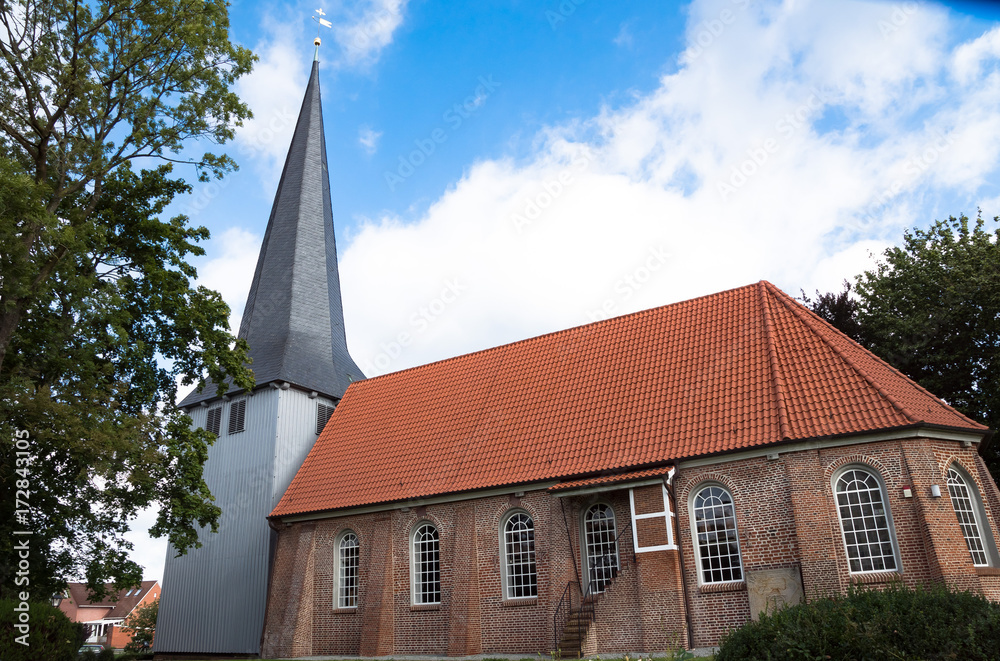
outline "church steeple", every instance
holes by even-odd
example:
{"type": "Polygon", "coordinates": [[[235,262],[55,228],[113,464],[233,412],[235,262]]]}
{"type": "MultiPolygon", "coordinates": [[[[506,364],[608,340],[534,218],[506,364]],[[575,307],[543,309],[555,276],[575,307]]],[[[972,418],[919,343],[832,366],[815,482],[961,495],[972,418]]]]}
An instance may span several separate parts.
{"type": "MultiPolygon", "coordinates": [[[[339,400],[350,382],[366,378],[349,354],[346,343],[320,94],[318,45],[317,52],[276,194],[243,315],[238,337],[248,340],[257,387],[273,382],[286,382],[339,400]]],[[[180,404],[186,406],[215,397],[215,388],[210,384],[200,393],[193,393],[180,404]]]]}
{"type": "Polygon", "coordinates": [[[218,532],[199,530],[200,546],[179,557],[169,550],[162,581],[169,587],[161,597],[155,651],[166,654],[258,656],[260,646],[275,535],[266,518],[285,491],[351,381],[365,378],[347,351],[340,289],[318,77],[318,64],[315,60],[267,226],[238,336],[249,342],[257,388],[253,393],[231,392],[223,400],[210,382],[201,393],[192,393],[182,402],[193,424],[216,435],[204,465],[204,479],[221,509],[218,532]],[[293,387],[265,387],[288,383],[293,387]]]}

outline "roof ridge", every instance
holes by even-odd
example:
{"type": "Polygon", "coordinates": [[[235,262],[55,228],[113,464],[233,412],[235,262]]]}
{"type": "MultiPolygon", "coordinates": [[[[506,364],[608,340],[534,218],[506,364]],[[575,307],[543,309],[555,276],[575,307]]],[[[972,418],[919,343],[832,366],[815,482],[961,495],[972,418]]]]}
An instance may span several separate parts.
{"type": "MultiPolygon", "coordinates": [[[[911,424],[922,421],[907,407],[895,398],[864,369],[852,360],[837,346],[826,337],[816,326],[816,321],[822,321],[825,325],[835,330],[846,339],[851,339],[814,313],[806,309],[802,306],[786,300],[787,295],[775,286],[767,281],[762,281],[769,292],[801,321],[849,367],[853,370],[867,382],[887,401],[905,417],[911,424]],[[809,314],[803,314],[804,310],[809,314]]],[[[877,360],[888,366],[886,362],[876,356],[877,360]]]]}
{"type": "Polygon", "coordinates": [[[556,335],[580,330],[657,312],[664,309],[684,304],[690,304],[703,299],[716,297],[757,286],[759,283],[739,286],[722,291],[669,303],[655,307],[624,314],[579,325],[552,331],[502,344],[473,351],[406,368],[400,370],[366,378],[350,385],[374,383],[388,377],[426,368],[448,362],[530,342],[556,335]]]}
{"type": "Polygon", "coordinates": [[[782,440],[791,439],[788,422],[784,394],[784,380],[779,363],[773,335],[774,331],[769,309],[766,285],[766,281],[762,280],[758,284],[764,327],[764,331],[772,376],[772,382],[777,405],[779,421],[779,429],[782,440]]]}
{"type": "MultiPolygon", "coordinates": [[[[961,416],[974,423],[988,428],[987,426],[972,419],[967,415],[956,409],[947,402],[922,386],[916,380],[911,378],[873,352],[862,345],[835,326],[824,320],[816,315],[816,318],[826,324],[829,328],[860,349],[873,357],[898,376],[911,384],[924,394],[930,397],[940,406],[957,415],[961,416]]],[[[775,289],[780,293],[787,297],[787,294],[772,284],[768,283],[771,287],[775,289]]],[[[809,311],[813,316],[816,313],[809,311]]]]}

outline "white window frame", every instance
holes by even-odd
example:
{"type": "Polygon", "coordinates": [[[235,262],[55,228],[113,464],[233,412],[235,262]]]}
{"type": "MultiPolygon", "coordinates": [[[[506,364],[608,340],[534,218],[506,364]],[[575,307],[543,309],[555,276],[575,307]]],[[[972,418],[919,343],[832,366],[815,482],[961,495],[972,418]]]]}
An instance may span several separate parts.
{"type": "Polygon", "coordinates": [[[952,462],[945,472],[945,480],[948,494],[960,526],[967,549],[970,553],[974,567],[991,567],[1000,565],[995,540],[976,483],[958,462],[952,462]],[[981,552],[985,561],[981,563],[976,562],[976,557],[969,543],[966,528],[955,505],[955,496],[952,491],[952,472],[956,473],[966,492],[965,497],[969,502],[974,525],[982,548],[981,552]]]}
{"type": "Polygon", "coordinates": [[[355,531],[348,529],[340,533],[335,539],[335,548],[334,589],[333,594],[334,608],[338,610],[348,610],[357,608],[359,600],[360,562],[360,539],[355,531]],[[345,570],[349,569],[345,565],[344,542],[353,536],[354,544],[353,563],[354,575],[353,580],[354,586],[353,603],[348,603],[350,595],[347,600],[342,592],[345,586],[345,570]]]}
{"type": "MultiPolygon", "coordinates": [[[[696,488],[691,491],[688,499],[692,540],[697,561],[697,568],[699,585],[715,585],[740,583],[745,581],[745,571],[742,561],[742,550],[739,540],[739,532],[738,517],[736,513],[735,500],[729,487],[721,483],[712,481],[699,484],[696,488]],[[703,562],[706,558],[698,529],[697,509],[703,509],[696,506],[696,501],[703,492],[713,488],[723,491],[729,498],[729,505],[732,509],[732,529],[733,541],[736,546],[736,556],[738,563],[739,578],[732,578],[724,580],[706,580],[706,572],[712,572],[712,568],[707,569],[703,566],[703,562]]],[[[725,530],[728,539],[729,528],[728,524],[725,530]]],[[[705,544],[706,549],[709,544],[706,537],[705,544]]],[[[733,570],[732,563],[728,569],[733,570]]],[[[719,545],[718,541],[713,543],[719,545]]]]}
{"type": "Polygon", "coordinates": [[[632,528],[635,543],[634,547],[636,553],[650,552],[664,550],[676,550],[677,546],[674,537],[674,520],[675,514],[670,508],[670,498],[665,484],[661,484],[662,496],[664,507],[663,511],[651,513],[637,514],[635,506],[634,488],[629,488],[629,497],[632,528]],[[664,517],[667,533],[667,544],[652,546],[640,546],[637,520],[664,517]]]}
{"type": "Polygon", "coordinates": [[[620,551],[617,545],[617,539],[619,531],[617,524],[617,516],[612,505],[605,501],[600,501],[587,506],[583,511],[581,519],[581,527],[582,537],[581,542],[582,556],[584,560],[585,580],[584,588],[589,589],[591,594],[601,594],[614,580],[620,570],[620,551]],[[590,562],[591,556],[589,550],[591,545],[589,539],[589,532],[587,527],[588,515],[596,507],[606,507],[611,515],[611,521],[613,526],[610,543],[614,549],[613,562],[610,568],[612,574],[610,578],[597,579],[599,583],[603,581],[603,586],[599,589],[590,589],[590,584],[595,579],[590,562]]]}
{"type": "Polygon", "coordinates": [[[423,520],[414,525],[411,531],[410,538],[411,605],[436,605],[441,603],[442,581],[440,555],[441,551],[440,532],[434,522],[423,520]],[[423,572],[418,568],[418,554],[422,552],[418,547],[418,543],[422,543],[426,540],[417,540],[425,526],[433,529],[435,533],[436,550],[435,551],[436,575],[437,591],[424,589],[426,581],[420,577],[423,572]],[[433,601],[427,598],[428,593],[433,596],[436,591],[437,600],[433,601]]]}
{"type": "MultiPolygon", "coordinates": [[[[831,478],[831,488],[841,533],[842,542],[850,574],[855,575],[886,573],[902,573],[902,563],[889,501],[887,488],[879,471],[872,467],[864,464],[850,464],[836,471],[831,478]],[[896,566],[892,568],[878,568],[854,570],[851,565],[850,545],[847,538],[848,532],[845,528],[841,508],[838,489],[838,483],[845,474],[852,471],[863,472],[874,478],[882,501],[887,532],[889,533],[893,560],[896,566]]],[[[880,558],[889,557],[882,554],[880,558]]]]}
{"type": "MultiPolygon", "coordinates": [[[[502,568],[501,574],[503,595],[505,600],[537,599],[538,595],[538,582],[537,559],[535,544],[535,529],[534,520],[530,513],[522,509],[515,509],[506,513],[500,522],[499,531],[500,552],[502,568]],[[530,559],[527,563],[516,563],[520,566],[527,565],[530,569],[530,574],[534,578],[530,583],[533,588],[533,594],[523,595],[513,595],[513,590],[518,587],[524,587],[513,585],[511,573],[514,567],[511,562],[511,554],[507,543],[513,544],[514,542],[508,539],[508,526],[515,517],[526,517],[531,526],[531,532],[530,549],[526,552],[530,559]]],[[[529,575],[527,571],[525,575],[529,575]]]]}

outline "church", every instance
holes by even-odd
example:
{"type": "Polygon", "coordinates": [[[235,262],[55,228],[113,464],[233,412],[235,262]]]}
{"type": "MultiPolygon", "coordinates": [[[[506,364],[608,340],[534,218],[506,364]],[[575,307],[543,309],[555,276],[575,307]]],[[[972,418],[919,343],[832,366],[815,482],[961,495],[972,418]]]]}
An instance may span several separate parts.
{"type": "Polygon", "coordinates": [[[204,533],[203,547],[167,561],[155,648],[159,659],[221,654],[282,658],[323,655],[612,654],[714,646],[725,633],[767,611],[858,585],[946,583],[1000,600],[1000,495],[979,454],[993,433],[917,385],[766,281],[369,379],[359,371],[346,346],[316,60],[313,67],[258,260],[239,335],[249,340],[257,387],[219,396],[212,384],[181,402],[196,424],[216,434],[204,475],[223,512],[218,534],[204,533]]]}

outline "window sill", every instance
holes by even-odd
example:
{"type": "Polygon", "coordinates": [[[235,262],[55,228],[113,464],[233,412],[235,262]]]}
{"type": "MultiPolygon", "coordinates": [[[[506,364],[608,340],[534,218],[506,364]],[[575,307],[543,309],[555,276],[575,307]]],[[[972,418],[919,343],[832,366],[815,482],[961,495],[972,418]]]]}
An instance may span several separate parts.
{"type": "Polygon", "coordinates": [[[720,583],[703,584],[699,586],[699,593],[714,593],[735,592],[746,591],[746,585],[745,581],[734,581],[730,582],[720,583]]]}
{"type": "Polygon", "coordinates": [[[334,613],[345,614],[356,613],[358,609],[356,605],[355,607],[335,607],[333,610],[334,613]]]}
{"type": "Polygon", "coordinates": [[[502,602],[504,607],[511,607],[530,606],[537,605],[538,601],[537,597],[506,599],[502,602]]]}
{"type": "Polygon", "coordinates": [[[410,611],[439,611],[441,606],[439,602],[435,604],[411,604],[410,611]]]}
{"type": "Polygon", "coordinates": [[[976,574],[979,576],[1000,576],[1000,567],[976,567],[976,574]]]}
{"type": "Polygon", "coordinates": [[[874,584],[898,582],[902,580],[901,575],[898,571],[889,571],[885,572],[877,572],[851,575],[851,582],[854,584],[874,584]]]}

